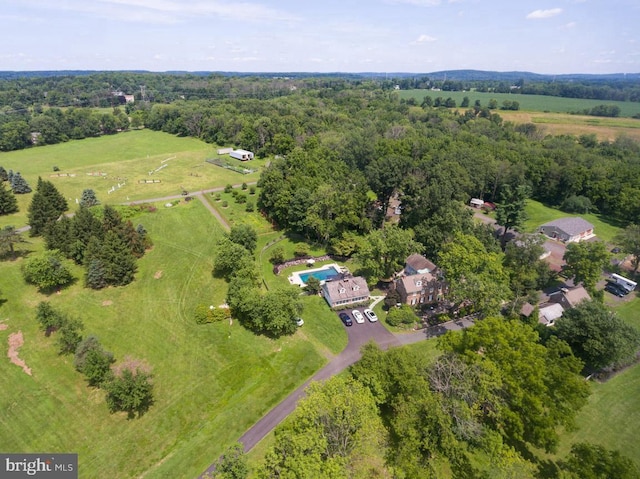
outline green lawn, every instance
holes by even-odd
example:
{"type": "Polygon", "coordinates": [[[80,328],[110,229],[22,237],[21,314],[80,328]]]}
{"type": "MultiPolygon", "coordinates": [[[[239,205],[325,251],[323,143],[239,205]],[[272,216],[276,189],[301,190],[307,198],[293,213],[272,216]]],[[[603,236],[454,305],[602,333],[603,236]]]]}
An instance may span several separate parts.
{"type": "Polygon", "coordinates": [[[615,221],[602,215],[596,214],[574,214],[566,213],[557,209],[549,207],[537,201],[528,199],[526,210],[528,218],[524,226],[524,231],[530,233],[535,232],[540,225],[564,217],[579,216],[594,225],[594,231],[597,237],[606,242],[611,243],[616,234],[620,231],[620,227],[616,225],[615,221]]]}
{"type": "Polygon", "coordinates": [[[231,193],[218,192],[211,194],[205,196],[206,200],[212,205],[231,226],[244,225],[250,225],[259,235],[273,232],[272,224],[261,214],[256,205],[259,192],[258,189],[252,196],[249,189],[243,191],[240,187],[234,190],[246,196],[247,202],[251,202],[254,206],[253,211],[247,213],[247,203],[242,203],[238,202],[231,193]]]}
{"type": "MultiPolygon", "coordinates": [[[[465,97],[468,97],[472,108],[476,100],[480,100],[481,106],[488,106],[490,99],[497,99],[499,109],[504,101],[517,101],[522,111],[554,112],[563,113],[582,111],[600,105],[615,105],[620,107],[620,117],[631,117],[636,114],[640,113],[640,102],[625,102],[567,98],[539,95],[527,95],[504,93],[487,93],[471,91],[465,92],[434,91],[421,89],[414,90],[403,90],[398,93],[401,99],[415,98],[420,105],[426,95],[434,99],[441,96],[443,99],[452,98],[459,107],[465,97]]],[[[640,119],[635,123],[640,129],[640,119]]],[[[501,112],[498,108],[497,113],[501,112]]],[[[598,116],[593,118],[597,120],[598,116]]]]}
{"type": "MultiPolygon", "coordinates": [[[[0,263],[0,289],[6,301],[0,308],[0,319],[10,328],[0,332],[0,340],[6,349],[8,334],[21,330],[26,340],[19,354],[34,371],[31,377],[5,359],[0,363],[0,411],[0,451],[15,452],[57,451],[79,453],[80,477],[110,478],[147,477],[195,477],[231,443],[272,407],[325,363],[327,354],[338,349],[334,331],[321,323],[315,324],[318,305],[309,304],[304,325],[294,336],[273,340],[254,335],[235,322],[197,326],[190,316],[198,303],[218,305],[224,301],[226,284],[211,277],[212,259],[222,229],[200,202],[183,203],[173,208],[161,208],[133,220],[146,226],[155,245],[139,263],[136,281],[127,287],[93,291],[81,287],[82,282],[47,298],[23,283],[20,273],[20,260],[0,263]],[[153,367],[156,403],[141,419],[127,420],[125,415],[109,415],[101,391],[87,388],[80,374],[74,371],[71,357],[57,355],[53,338],[45,338],[35,325],[34,308],[43,299],[48,299],[57,307],[84,321],[86,334],[96,334],[107,349],[120,359],[128,355],[145,360],[153,367]]],[[[33,250],[41,248],[41,240],[35,240],[26,247],[33,250]]]]}
{"type": "MultiPolygon", "coordinates": [[[[259,173],[245,175],[207,163],[206,159],[216,156],[215,145],[210,145],[194,138],[182,138],[165,133],[148,130],[137,130],[117,134],[10,152],[0,154],[0,165],[7,170],[19,171],[34,190],[39,176],[50,180],[67,199],[71,210],[75,210],[75,203],[85,188],[93,188],[101,203],[118,203],[180,194],[182,190],[195,191],[232,184],[257,181],[259,173]],[[160,180],[160,183],[142,184],[144,180],[160,180]],[[107,176],[92,176],[88,173],[105,173],[107,176]],[[164,165],[168,165],[152,174],[148,174],[164,165]],[[53,172],[54,165],[59,168],[61,172],[53,172]],[[51,176],[59,174],[76,176],[51,176]],[[114,187],[114,192],[107,193],[114,187]]],[[[20,210],[17,214],[0,217],[0,227],[7,225],[21,226],[27,223],[27,209],[33,194],[17,195],[20,210]]],[[[267,160],[253,160],[250,165],[255,169],[262,168],[267,160]]]]}

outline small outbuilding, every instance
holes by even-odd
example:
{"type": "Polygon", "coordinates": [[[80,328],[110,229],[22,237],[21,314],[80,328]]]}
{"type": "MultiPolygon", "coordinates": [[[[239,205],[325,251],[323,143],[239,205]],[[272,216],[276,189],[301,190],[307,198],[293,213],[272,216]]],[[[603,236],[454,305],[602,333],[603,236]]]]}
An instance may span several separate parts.
{"type": "Polygon", "coordinates": [[[237,159],[241,161],[246,161],[253,160],[254,158],[254,153],[250,151],[239,149],[238,150],[234,150],[229,153],[231,157],[237,159]]]}
{"type": "Polygon", "coordinates": [[[471,206],[475,208],[481,208],[484,206],[485,202],[481,199],[476,198],[472,198],[469,203],[470,205],[471,206]]]}
{"type": "Polygon", "coordinates": [[[566,243],[571,242],[577,242],[589,239],[594,237],[594,225],[579,217],[565,217],[544,224],[539,227],[539,231],[549,237],[566,243]]]}

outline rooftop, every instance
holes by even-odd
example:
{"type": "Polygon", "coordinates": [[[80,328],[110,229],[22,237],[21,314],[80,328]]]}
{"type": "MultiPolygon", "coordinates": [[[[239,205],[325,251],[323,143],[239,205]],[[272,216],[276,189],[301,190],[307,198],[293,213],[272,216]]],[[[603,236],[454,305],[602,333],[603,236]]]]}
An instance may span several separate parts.
{"type": "Polygon", "coordinates": [[[595,228],[592,224],[583,219],[579,217],[565,217],[546,223],[541,226],[550,226],[557,227],[571,236],[578,235],[586,231],[595,228]]]}
{"type": "Polygon", "coordinates": [[[424,271],[429,272],[433,271],[438,268],[435,264],[420,254],[414,253],[407,258],[406,263],[407,266],[416,271],[424,271]]]}

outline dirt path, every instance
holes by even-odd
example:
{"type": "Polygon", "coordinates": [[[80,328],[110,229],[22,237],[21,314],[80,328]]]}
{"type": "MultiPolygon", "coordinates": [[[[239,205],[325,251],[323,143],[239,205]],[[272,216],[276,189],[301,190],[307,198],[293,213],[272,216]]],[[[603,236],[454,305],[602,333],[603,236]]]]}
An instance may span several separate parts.
{"type": "Polygon", "coordinates": [[[22,368],[25,373],[31,376],[32,375],[31,368],[28,367],[24,361],[18,357],[18,351],[20,347],[24,344],[23,332],[19,331],[16,333],[9,334],[8,341],[9,346],[7,354],[11,362],[12,363],[22,368]]]}

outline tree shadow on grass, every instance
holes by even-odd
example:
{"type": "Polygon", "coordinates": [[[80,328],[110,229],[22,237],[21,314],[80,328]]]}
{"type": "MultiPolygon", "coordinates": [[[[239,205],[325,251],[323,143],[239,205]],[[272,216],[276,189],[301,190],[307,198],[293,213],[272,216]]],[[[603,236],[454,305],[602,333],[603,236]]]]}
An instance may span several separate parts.
{"type": "Polygon", "coordinates": [[[61,294],[62,290],[65,290],[78,283],[79,279],[74,277],[69,281],[69,282],[63,285],[55,286],[47,288],[38,288],[38,292],[48,297],[49,297],[55,294],[61,294]]]}
{"type": "Polygon", "coordinates": [[[18,259],[27,258],[34,251],[26,250],[17,250],[13,252],[7,252],[0,255],[0,261],[4,261],[11,262],[17,261],[18,259]]]}

